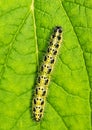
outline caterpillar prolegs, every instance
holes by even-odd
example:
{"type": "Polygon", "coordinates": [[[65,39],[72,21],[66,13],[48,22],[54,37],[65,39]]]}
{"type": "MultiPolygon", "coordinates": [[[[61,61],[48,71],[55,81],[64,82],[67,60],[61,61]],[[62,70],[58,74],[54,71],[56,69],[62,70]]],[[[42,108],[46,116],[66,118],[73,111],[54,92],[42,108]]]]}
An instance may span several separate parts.
{"type": "Polygon", "coordinates": [[[40,72],[39,72],[37,80],[35,89],[34,94],[33,100],[32,103],[32,108],[33,116],[36,121],[40,121],[43,116],[45,103],[47,93],[49,81],[50,81],[50,75],[52,71],[54,64],[55,63],[57,54],[59,49],[62,42],[62,28],[60,26],[56,26],[54,29],[53,34],[52,33],[51,37],[47,51],[45,55],[42,63],[40,67],[40,72]]]}

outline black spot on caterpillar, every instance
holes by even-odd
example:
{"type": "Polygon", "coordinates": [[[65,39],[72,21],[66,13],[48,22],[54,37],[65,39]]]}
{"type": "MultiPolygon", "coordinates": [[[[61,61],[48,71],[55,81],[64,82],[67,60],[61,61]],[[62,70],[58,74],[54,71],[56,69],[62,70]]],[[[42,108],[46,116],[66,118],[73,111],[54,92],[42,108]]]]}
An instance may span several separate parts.
{"type": "Polygon", "coordinates": [[[46,74],[50,74],[51,70],[52,70],[52,66],[50,65],[43,64],[41,67],[41,71],[44,72],[44,70],[46,74]]]}
{"type": "Polygon", "coordinates": [[[55,63],[57,54],[60,46],[62,42],[62,28],[60,26],[56,26],[54,29],[53,33],[51,37],[50,42],[48,47],[47,52],[44,57],[43,61],[40,67],[40,71],[37,79],[36,86],[34,93],[34,95],[32,103],[32,110],[33,116],[36,121],[40,121],[43,116],[45,104],[46,97],[49,83],[50,79],[50,74],[52,71],[54,64],[55,63]]]}
{"type": "Polygon", "coordinates": [[[43,75],[42,75],[38,77],[38,83],[41,84],[47,85],[49,81],[48,77],[43,75]]]}

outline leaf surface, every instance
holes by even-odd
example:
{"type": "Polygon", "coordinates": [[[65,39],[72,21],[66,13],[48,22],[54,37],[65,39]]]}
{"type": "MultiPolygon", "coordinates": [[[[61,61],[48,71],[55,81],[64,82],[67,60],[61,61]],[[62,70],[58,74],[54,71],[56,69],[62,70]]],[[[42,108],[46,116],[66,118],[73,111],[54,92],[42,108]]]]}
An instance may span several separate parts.
{"type": "Polygon", "coordinates": [[[91,130],[91,120],[92,96],[91,92],[92,84],[92,40],[91,36],[92,32],[92,0],[62,0],[64,1],[58,0],[55,1],[51,0],[42,1],[44,0],[18,0],[6,1],[1,1],[0,4],[0,130],[49,130],[91,130]],[[41,122],[35,122],[32,118],[30,109],[31,107],[31,102],[39,65],[42,61],[44,55],[47,48],[51,33],[56,25],[62,26],[63,30],[63,44],[62,44],[58,55],[57,60],[52,73],[48,91],[44,115],[41,122]]]}

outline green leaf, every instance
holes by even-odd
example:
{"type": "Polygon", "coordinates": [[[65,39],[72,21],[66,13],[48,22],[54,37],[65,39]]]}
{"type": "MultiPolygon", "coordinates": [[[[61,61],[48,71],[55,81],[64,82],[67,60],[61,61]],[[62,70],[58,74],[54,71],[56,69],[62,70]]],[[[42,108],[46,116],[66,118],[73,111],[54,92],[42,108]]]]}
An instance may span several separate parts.
{"type": "Polygon", "coordinates": [[[91,130],[91,121],[92,95],[91,91],[92,85],[92,0],[55,0],[57,1],[49,0],[6,0],[8,1],[2,0],[0,3],[0,130],[49,130],[91,130]],[[44,54],[48,45],[49,40],[52,30],[56,25],[62,26],[63,30],[63,43],[61,46],[54,69],[51,75],[51,80],[49,86],[45,109],[43,119],[39,122],[35,122],[32,118],[30,109],[31,107],[31,102],[37,74],[38,67],[42,60],[44,54]]]}

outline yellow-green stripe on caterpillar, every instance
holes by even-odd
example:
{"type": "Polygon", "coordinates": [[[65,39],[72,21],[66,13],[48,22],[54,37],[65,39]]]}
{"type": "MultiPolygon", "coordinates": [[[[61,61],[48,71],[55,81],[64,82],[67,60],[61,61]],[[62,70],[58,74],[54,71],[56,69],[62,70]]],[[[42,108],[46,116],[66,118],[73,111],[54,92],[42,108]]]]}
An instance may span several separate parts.
{"type": "Polygon", "coordinates": [[[54,64],[55,63],[57,54],[60,46],[62,42],[62,28],[60,26],[56,26],[54,29],[54,31],[51,37],[50,42],[48,47],[47,52],[44,57],[43,61],[40,67],[40,71],[38,76],[35,89],[34,94],[34,96],[32,102],[32,108],[33,116],[36,121],[40,121],[43,116],[45,103],[47,93],[49,81],[50,81],[50,74],[53,68],[54,64]]]}

